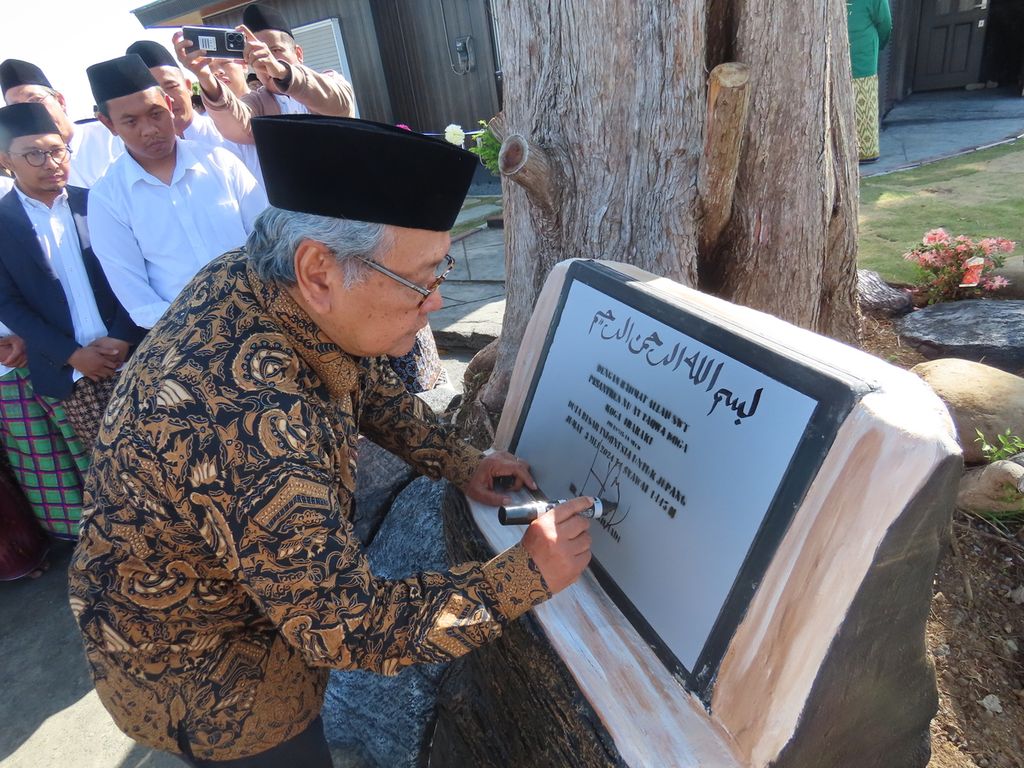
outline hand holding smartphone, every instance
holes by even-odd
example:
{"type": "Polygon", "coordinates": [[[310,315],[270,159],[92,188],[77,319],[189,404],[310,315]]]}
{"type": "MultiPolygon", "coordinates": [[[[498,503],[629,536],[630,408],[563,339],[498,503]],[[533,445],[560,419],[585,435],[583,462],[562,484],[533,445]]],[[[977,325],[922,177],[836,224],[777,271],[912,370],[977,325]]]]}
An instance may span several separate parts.
{"type": "Polygon", "coordinates": [[[208,58],[221,58],[244,59],[245,37],[243,33],[234,29],[199,26],[183,26],[182,31],[184,39],[191,41],[193,48],[189,52],[202,50],[208,58]]]}

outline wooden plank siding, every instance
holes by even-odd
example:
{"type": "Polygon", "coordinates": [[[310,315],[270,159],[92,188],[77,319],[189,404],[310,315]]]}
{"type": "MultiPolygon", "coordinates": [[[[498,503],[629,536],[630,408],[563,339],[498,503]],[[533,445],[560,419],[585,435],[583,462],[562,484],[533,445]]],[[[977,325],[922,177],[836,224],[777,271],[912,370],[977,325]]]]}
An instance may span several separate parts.
{"type": "Polygon", "coordinates": [[[911,93],[914,73],[914,63],[916,58],[922,0],[889,0],[893,21],[893,31],[888,47],[881,53],[879,65],[880,108],[883,115],[899,102],[911,93]]]}
{"type": "MultiPolygon", "coordinates": [[[[371,10],[371,0],[261,0],[264,4],[278,8],[293,28],[332,17],[338,18],[346,51],[352,71],[352,79],[361,118],[388,123],[395,122],[390,95],[375,28],[374,16],[371,10]]],[[[205,17],[205,24],[232,27],[241,23],[242,6],[224,12],[205,17]]]]}
{"type": "Polygon", "coordinates": [[[439,133],[448,123],[457,123],[467,130],[475,128],[478,120],[490,118],[499,110],[494,73],[495,65],[486,0],[376,0],[373,5],[381,52],[392,97],[396,122],[406,123],[415,130],[439,133]],[[476,61],[473,70],[461,76],[452,71],[451,61],[459,62],[455,52],[455,38],[471,36],[476,61]],[[445,40],[441,1],[447,20],[449,39],[445,40]]]}

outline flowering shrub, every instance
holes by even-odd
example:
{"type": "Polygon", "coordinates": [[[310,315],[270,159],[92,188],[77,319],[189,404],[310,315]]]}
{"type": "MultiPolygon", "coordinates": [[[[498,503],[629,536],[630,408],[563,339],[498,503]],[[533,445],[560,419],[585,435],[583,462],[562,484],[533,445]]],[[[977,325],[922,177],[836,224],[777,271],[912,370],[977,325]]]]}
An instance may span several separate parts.
{"type": "Polygon", "coordinates": [[[476,135],[475,146],[470,147],[469,151],[477,155],[484,166],[495,176],[499,175],[498,159],[502,143],[495,137],[486,121],[480,120],[481,129],[476,135]]]}
{"type": "Polygon", "coordinates": [[[975,297],[1005,287],[1009,283],[1004,277],[990,275],[991,271],[1003,265],[1006,255],[1014,250],[1016,243],[1003,238],[983,238],[976,241],[964,235],[952,237],[942,228],[926,232],[921,244],[904,254],[904,258],[915,263],[921,272],[920,288],[924,293],[929,304],[961,298],[975,297]]]}

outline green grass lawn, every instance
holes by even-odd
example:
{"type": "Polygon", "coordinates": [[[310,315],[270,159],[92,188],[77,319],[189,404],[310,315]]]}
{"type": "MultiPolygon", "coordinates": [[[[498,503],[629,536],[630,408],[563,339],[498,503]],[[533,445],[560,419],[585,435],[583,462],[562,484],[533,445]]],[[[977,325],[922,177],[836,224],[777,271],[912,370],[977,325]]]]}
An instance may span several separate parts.
{"type": "Polygon", "coordinates": [[[914,265],[902,259],[902,254],[914,246],[928,230],[942,226],[952,235],[965,234],[973,237],[990,236],[1004,237],[1018,242],[1017,254],[1024,248],[1024,140],[1010,144],[933,163],[915,169],[861,180],[858,263],[860,267],[877,271],[887,280],[895,282],[914,282],[917,274],[914,265]]]}

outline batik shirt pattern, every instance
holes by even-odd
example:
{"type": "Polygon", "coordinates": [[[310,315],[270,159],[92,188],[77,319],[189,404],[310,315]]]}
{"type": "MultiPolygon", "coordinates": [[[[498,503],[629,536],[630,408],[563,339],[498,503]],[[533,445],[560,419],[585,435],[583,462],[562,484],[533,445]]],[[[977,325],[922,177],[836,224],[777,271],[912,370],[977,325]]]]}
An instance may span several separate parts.
{"type": "Polygon", "coordinates": [[[238,250],[215,260],[196,277],[149,334],[121,378],[105,414],[88,480],[81,538],[70,569],[70,595],[100,698],[125,733],[152,747],[177,752],[185,741],[198,759],[227,760],[264,751],[298,734],[320,711],[329,668],[360,668],[393,675],[410,663],[447,661],[498,637],[508,622],[550,596],[536,566],[520,545],[485,563],[465,563],[450,570],[391,581],[373,577],[348,517],[355,486],[355,445],[359,432],[406,459],[423,474],[464,485],[481,456],[436,422],[420,400],[407,394],[384,358],[353,359],[331,343],[281,287],[261,281],[238,250]]]}

